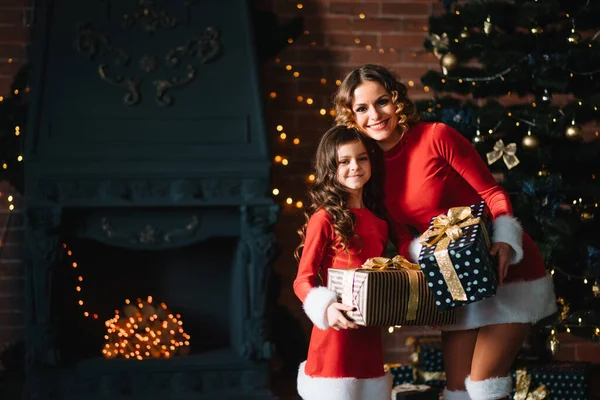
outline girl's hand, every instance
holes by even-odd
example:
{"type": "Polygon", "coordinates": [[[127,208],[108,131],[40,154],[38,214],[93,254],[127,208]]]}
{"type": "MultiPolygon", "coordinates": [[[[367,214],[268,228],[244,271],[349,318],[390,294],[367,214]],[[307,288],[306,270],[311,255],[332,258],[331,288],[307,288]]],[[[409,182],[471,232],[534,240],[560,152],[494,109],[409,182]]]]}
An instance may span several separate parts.
{"type": "Polygon", "coordinates": [[[493,256],[497,256],[498,264],[498,272],[499,286],[501,286],[505,277],[506,277],[508,271],[511,253],[512,249],[510,245],[506,243],[502,242],[495,242],[492,246],[489,253],[493,256]]]}
{"type": "Polygon", "coordinates": [[[353,311],[355,307],[343,304],[338,302],[334,302],[329,305],[326,311],[327,319],[330,326],[337,331],[341,329],[346,329],[350,328],[353,329],[358,328],[358,325],[353,322],[349,321],[344,315],[341,311],[353,311]]]}

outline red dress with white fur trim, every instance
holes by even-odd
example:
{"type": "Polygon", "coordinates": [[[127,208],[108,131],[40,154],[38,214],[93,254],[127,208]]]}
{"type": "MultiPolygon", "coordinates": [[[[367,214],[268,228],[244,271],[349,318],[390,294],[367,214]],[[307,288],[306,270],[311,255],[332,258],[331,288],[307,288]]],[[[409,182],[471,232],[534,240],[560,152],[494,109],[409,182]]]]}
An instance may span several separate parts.
{"type": "Polygon", "coordinates": [[[506,279],[495,296],[458,308],[456,325],[442,327],[446,330],[469,329],[492,324],[535,322],[557,311],[552,280],[546,273],[542,258],[533,241],[522,229],[517,220],[512,217],[512,206],[507,193],[496,182],[470,142],[452,128],[441,123],[423,123],[411,127],[402,140],[385,154],[386,172],[385,194],[386,198],[385,204],[393,227],[397,234],[399,253],[416,261],[420,246],[405,225],[412,225],[421,233],[427,229],[432,218],[440,214],[445,214],[449,208],[470,205],[484,200],[492,213],[494,228],[492,242],[506,242],[514,250],[506,279]]]}
{"type": "Polygon", "coordinates": [[[387,223],[377,217],[367,209],[351,209],[356,218],[355,233],[359,236],[360,242],[353,238],[347,248],[347,252],[333,246],[335,241],[335,236],[329,215],[323,210],[319,210],[310,218],[307,228],[305,242],[294,287],[295,293],[303,303],[305,312],[314,324],[309,345],[307,360],[300,365],[298,376],[298,392],[304,400],[389,400],[392,382],[391,375],[385,373],[383,367],[383,358],[381,328],[365,327],[337,331],[329,327],[326,315],[326,310],[330,303],[337,301],[335,293],[323,286],[319,286],[319,280],[326,283],[328,268],[350,269],[359,268],[368,258],[380,256],[384,253],[388,237],[387,223]]]}

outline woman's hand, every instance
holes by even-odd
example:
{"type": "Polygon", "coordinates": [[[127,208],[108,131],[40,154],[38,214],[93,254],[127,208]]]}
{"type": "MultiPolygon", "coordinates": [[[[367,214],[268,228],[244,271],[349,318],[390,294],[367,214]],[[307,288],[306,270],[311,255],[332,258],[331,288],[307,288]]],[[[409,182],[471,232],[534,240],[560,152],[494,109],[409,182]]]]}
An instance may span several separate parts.
{"type": "Polygon", "coordinates": [[[341,311],[354,311],[355,307],[336,302],[329,305],[326,311],[327,319],[330,326],[337,331],[341,329],[346,329],[350,328],[353,329],[358,328],[358,325],[353,322],[349,321],[344,315],[341,311]]]}
{"type": "Polygon", "coordinates": [[[508,271],[511,253],[512,249],[510,245],[506,243],[502,242],[495,242],[492,246],[489,253],[493,256],[497,256],[498,266],[498,281],[499,286],[501,286],[505,277],[506,277],[508,271]]]}

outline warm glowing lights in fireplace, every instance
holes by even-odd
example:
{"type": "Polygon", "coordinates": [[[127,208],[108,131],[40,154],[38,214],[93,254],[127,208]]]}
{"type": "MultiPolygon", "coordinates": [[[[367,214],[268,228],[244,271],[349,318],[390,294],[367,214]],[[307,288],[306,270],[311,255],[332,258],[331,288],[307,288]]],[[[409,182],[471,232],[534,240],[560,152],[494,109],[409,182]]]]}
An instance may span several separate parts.
{"type": "MultiPolygon", "coordinates": [[[[87,303],[84,302],[83,298],[83,294],[82,283],[84,279],[81,274],[77,274],[77,282],[75,288],[76,293],[77,291],[77,302],[79,307],[83,309],[83,315],[87,318],[92,317],[94,320],[99,318],[98,314],[87,311],[84,307],[85,305],[87,308],[87,303]]],[[[69,249],[66,243],[63,243],[62,246],[66,250],[66,254],[69,258],[74,257],[73,251],[69,249]]],[[[75,261],[69,260],[71,267],[76,270],[79,270],[79,264],[75,261]]]]}
{"type": "Polygon", "coordinates": [[[163,302],[155,306],[150,295],[146,301],[137,298],[135,304],[126,299],[122,314],[115,310],[115,317],[106,321],[107,333],[104,337],[106,341],[102,354],[107,358],[121,358],[142,360],[148,358],[169,358],[176,355],[183,355],[189,353],[190,336],[183,329],[183,323],[179,314],[173,314],[163,302]]]}

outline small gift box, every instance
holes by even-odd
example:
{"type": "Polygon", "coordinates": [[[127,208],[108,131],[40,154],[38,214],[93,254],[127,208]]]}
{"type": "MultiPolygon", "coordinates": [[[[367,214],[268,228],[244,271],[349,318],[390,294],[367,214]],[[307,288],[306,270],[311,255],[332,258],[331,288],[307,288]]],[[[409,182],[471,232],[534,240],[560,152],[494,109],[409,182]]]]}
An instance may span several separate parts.
{"type": "Polygon", "coordinates": [[[384,370],[389,371],[392,376],[393,380],[393,386],[400,385],[406,383],[414,383],[413,371],[413,367],[411,365],[395,364],[389,364],[384,364],[384,370]]]}
{"type": "Polygon", "coordinates": [[[392,259],[381,257],[368,259],[360,269],[328,269],[328,288],[337,294],[339,301],[345,304],[354,306],[357,310],[346,312],[347,316],[356,323],[363,326],[420,325],[441,325],[452,324],[455,320],[454,312],[441,312],[436,306],[432,293],[428,290],[426,281],[418,265],[409,262],[401,256],[397,256],[392,259]]]}
{"type": "Polygon", "coordinates": [[[423,246],[419,258],[419,263],[428,281],[428,285],[435,298],[435,304],[443,311],[484,299],[495,294],[497,285],[497,268],[495,259],[488,254],[491,244],[490,238],[492,225],[489,210],[482,201],[469,207],[461,207],[451,208],[446,215],[443,214],[433,218],[428,230],[421,235],[420,241],[423,246]]]}
{"type": "Polygon", "coordinates": [[[404,384],[393,386],[391,399],[396,400],[438,400],[439,396],[437,391],[433,390],[430,386],[424,385],[419,385],[407,383],[404,384]]]}
{"type": "Polygon", "coordinates": [[[581,400],[588,399],[589,364],[572,362],[571,363],[559,362],[552,362],[552,363],[519,368],[512,371],[513,383],[512,399],[516,400],[537,399],[552,400],[581,400]]]}
{"type": "Polygon", "coordinates": [[[441,391],[446,386],[446,378],[443,361],[441,346],[441,336],[420,336],[418,337],[411,337],[407,338],[406,345],[411,350],[410,359],[413,369],[414,379],[416,383],[423,383],[430,386],[437,391],[441,391]]]}

